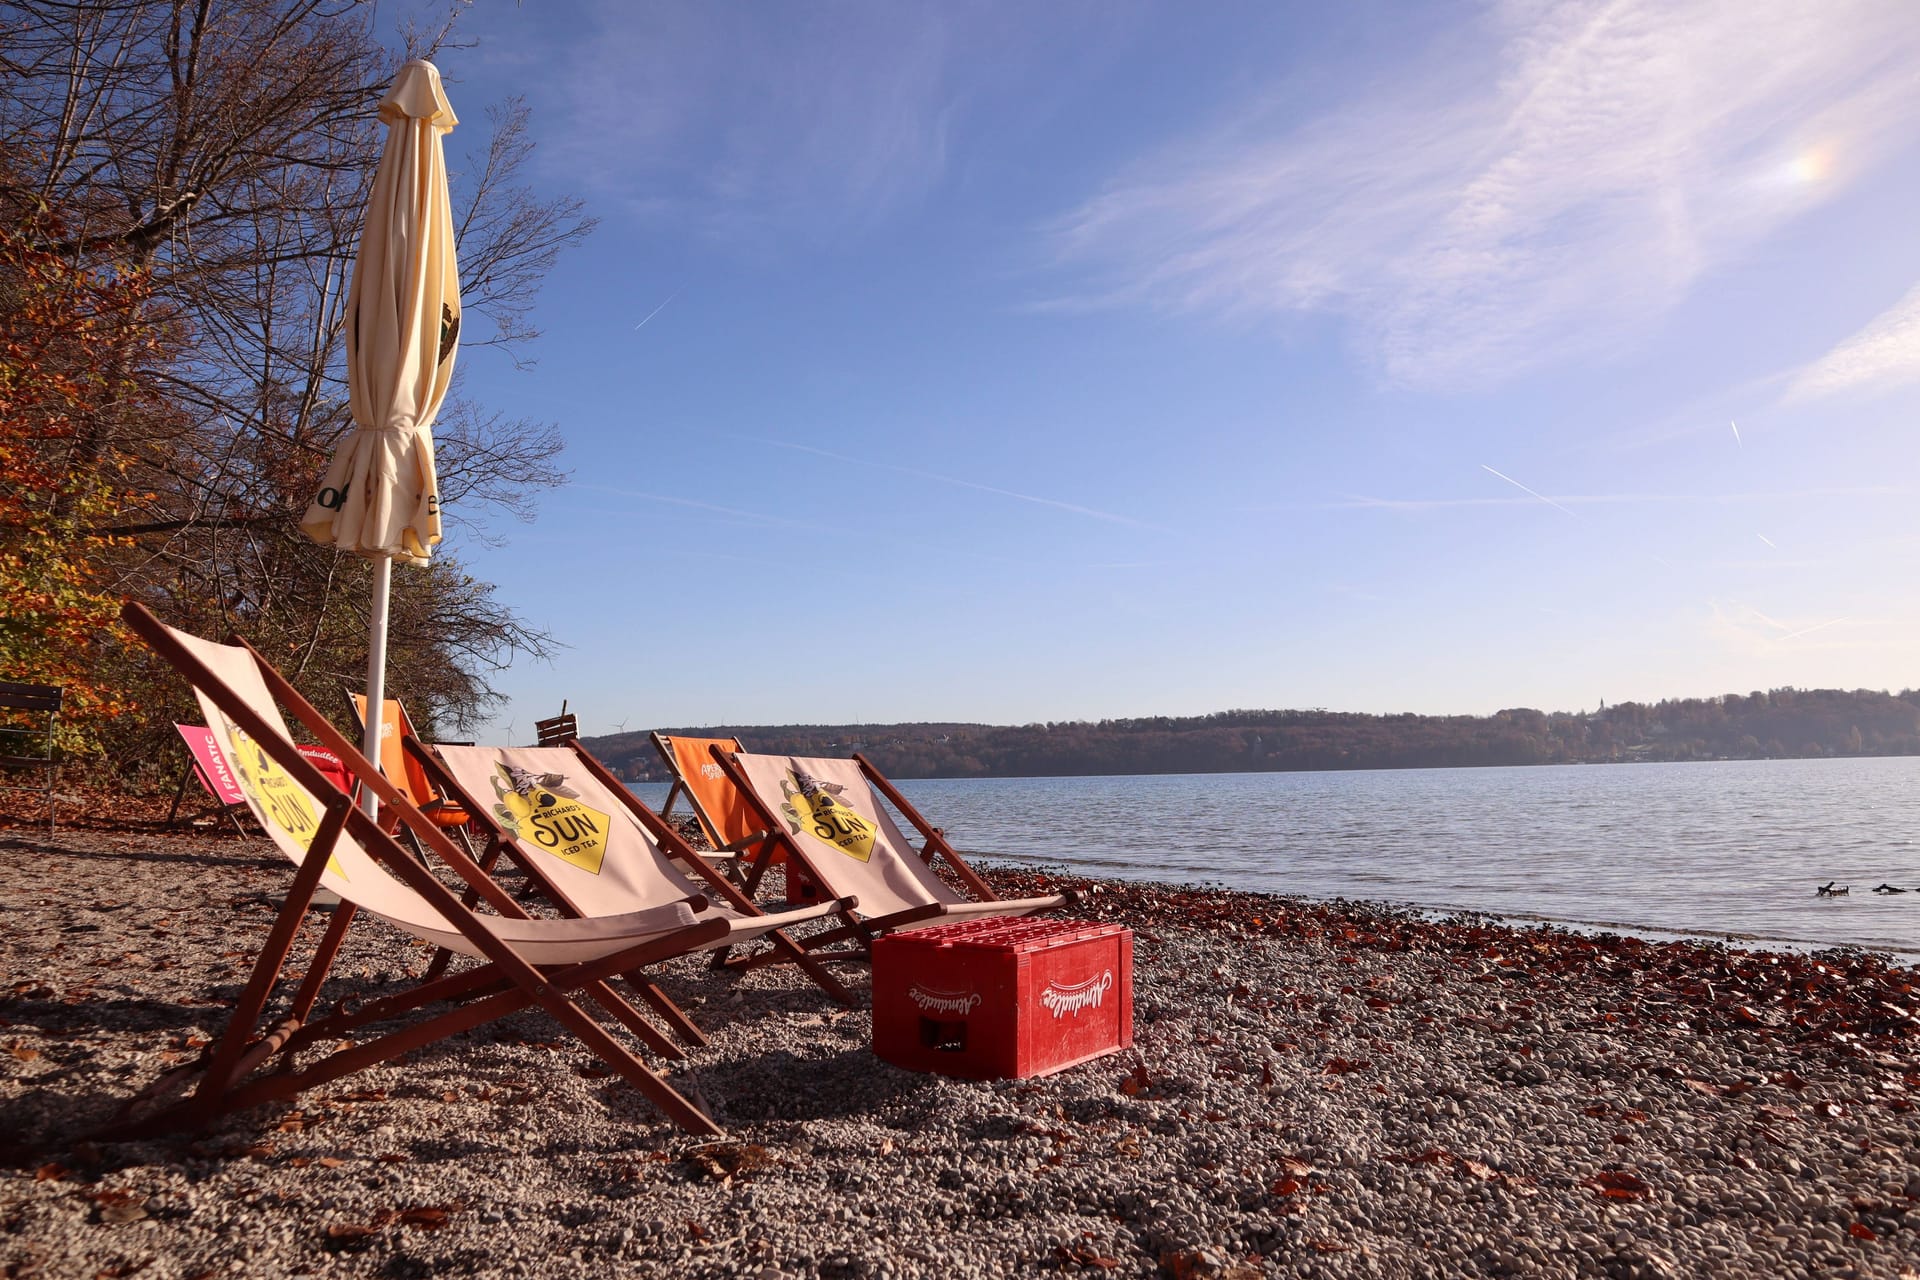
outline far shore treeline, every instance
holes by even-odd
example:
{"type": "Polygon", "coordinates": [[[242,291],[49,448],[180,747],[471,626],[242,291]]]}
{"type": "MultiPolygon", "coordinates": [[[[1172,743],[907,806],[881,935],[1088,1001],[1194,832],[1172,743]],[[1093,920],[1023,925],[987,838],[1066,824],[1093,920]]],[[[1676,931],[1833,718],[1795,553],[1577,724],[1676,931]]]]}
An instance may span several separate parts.
{"type": "MultiPolygon", "coordinates": [[[[842,756],[861,751],[889,776],[906,778],[1054,776],[1407,768],[1920,754],[1920,691],[1781,690],[1608,706],[1588,713],[1508,709],[1486,716],[1377,715],[1319,710],[1238,710],[1191,717],[1160,717],[997,726],[954,723],[705,727],[673,729],[667,733],[739,738],[750,750],[773,754],[842,756]]],[[[629,780],[660,781],[667,777],[645,733],[626,733],[585,740],[588,747],[629,780]]]]}

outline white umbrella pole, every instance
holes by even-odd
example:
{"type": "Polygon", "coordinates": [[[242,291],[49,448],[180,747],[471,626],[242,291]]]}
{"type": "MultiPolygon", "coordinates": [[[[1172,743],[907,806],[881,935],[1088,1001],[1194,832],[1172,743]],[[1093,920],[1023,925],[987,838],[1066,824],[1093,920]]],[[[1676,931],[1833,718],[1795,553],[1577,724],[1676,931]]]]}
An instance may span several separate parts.
{"type": "MultiPolygon", "coordinates": [[[[369,624],[369,650],[366,683],[367,710],[364,718],[363,753],[378,769],[382,762],[381,737],[384,720],[384,684],[387,649],[392,557],[380,556],[373,559],[372,608],[369,624]]],[[[370,789],[362,788],[362,807],[369,817],[377,816],[378,799],[370,789]]]]}

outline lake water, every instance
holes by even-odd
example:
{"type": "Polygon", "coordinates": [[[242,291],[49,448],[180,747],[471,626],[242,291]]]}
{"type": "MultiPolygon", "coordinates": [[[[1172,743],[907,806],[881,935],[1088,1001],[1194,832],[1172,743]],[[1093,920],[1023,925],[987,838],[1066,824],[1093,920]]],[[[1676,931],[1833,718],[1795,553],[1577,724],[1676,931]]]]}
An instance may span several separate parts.
{"type": "MultiPolygon", "coordinates": [[[[1920,892],[1880,896],[1869,891],[1883,882],[1920,891],[1920,757],[1470,769],[905,781],[901,791],[967,855],[1052,865],[1094,878],[1202,882],[1321,898],[1362,898],[1429,909],[1459,909],[1640,933],[1739,938],[1756,944],[1849,945],[1920,955],[1920,892]],[[1831,880],[1853,889],[1846,897],[1818,899],[1814,886],[1831,880]]],[[[640,788],[657,805],[666,789],[640,788]]]]}

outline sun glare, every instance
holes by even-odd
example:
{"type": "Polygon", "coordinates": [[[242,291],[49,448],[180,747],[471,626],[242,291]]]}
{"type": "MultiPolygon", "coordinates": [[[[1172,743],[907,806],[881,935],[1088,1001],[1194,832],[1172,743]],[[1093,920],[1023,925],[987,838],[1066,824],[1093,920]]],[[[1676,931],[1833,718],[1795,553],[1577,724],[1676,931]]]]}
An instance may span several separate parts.
{"type": "Polygon", "coordinates": [[[1794,181],[1802,183],[1815,183],[1829,176],[1833,168],[1833,155],[1830,147],[1819,146],[1805,150],[1791,160],[1788,165],[1788,176],[1794,181]]]}

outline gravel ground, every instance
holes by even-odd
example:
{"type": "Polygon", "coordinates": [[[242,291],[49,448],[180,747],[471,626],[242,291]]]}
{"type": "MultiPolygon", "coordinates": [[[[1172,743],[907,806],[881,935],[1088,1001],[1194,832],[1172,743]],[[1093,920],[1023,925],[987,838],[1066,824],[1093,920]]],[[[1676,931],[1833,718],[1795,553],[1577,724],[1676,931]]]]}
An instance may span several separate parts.
{"type": "MultiPolygon", "coordinates": [[[[1108,886],[1081,914],[1131,924],[1137,936],[1136,1047],[1042,1080],[981,1084],[903,1072],[871,1056],[867,1012],[839,1008],[788,968],[716,975],[692,959],[666,965],[663,983],[714,1039],[671,1077],[729,1128],[727,1141],[704,1143],[671,1128],[540,1013],[521,1014],[197,1136],[94,1146],[77,1137],[219,1028],[290,873],[261,840],[134,830],[42,833],[19,827],[0,839],[0,1268],[7,1277],[417,1276],[994,1276],[1019,1273],[1211,1276],[1920,1276],[1919,974],[1858,953],[1789,956],[1412,918],[1369,907],[1150,885],[1108,886]]],[[[424,964],[425,951],[374,921],[355,928],[335,972],[373,990],[424,964]]],[[[1032,891],[1061,878],[998,869],[1008,893],[1032,891]]],[[[844,970],[864,1006],[866,971],[844,970]]]]}

